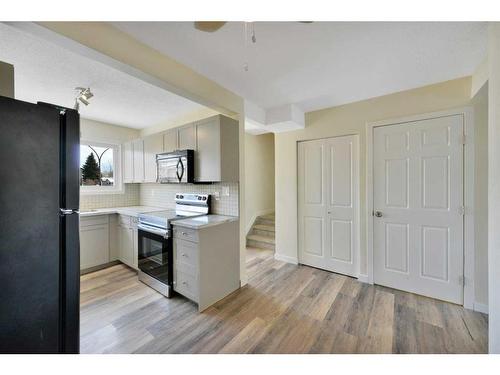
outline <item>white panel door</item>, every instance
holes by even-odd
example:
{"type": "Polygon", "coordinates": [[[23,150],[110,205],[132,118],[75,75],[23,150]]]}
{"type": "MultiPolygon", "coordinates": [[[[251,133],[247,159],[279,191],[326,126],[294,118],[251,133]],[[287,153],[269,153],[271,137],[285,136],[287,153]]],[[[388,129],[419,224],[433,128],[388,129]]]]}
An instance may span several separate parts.
{"type": "Polygon", "coordinates": [[[462,214],[463,196],[463,117],[458,115],[374,128],[374,158],[373,162],[374,184],[374,283],[460,304],[463,304],[463,218],[462,214]]]}
{"type": "Polygon", "coordinates": [[[358,231],[358,163],[357,136],[345,136],[318,140],[300,142],[298,148],[298,171],[299,195],[298,199],[299,207],[298,229],[299,235],[299,262],[308,265],[347,275],[357,276],[357,261],[356,257],[359,244],[358,231]]]}

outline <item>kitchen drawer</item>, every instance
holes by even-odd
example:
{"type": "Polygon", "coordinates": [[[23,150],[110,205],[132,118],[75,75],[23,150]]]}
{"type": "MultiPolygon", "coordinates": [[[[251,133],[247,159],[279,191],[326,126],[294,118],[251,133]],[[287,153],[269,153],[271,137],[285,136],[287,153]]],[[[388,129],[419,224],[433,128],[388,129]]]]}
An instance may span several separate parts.
{"type": "Polygon", "coordinates": [[[119,220],[119,224],[126,226],[130,226],[131,224],[131,217],[129,216],[120,214],[118,220],[119,220]]]}
{"type": "Polygon", "coordinates": [[[174,264],[174,268],[179,271],[186,274],[191,275],[191,276],[196,278],[197,280],[199,273],[199,267],[197,266],[186,263],[181,262],[177,262],[174,264]]]}
{"type": "Polygon", "coordinates": [[[174,275],[174,290],[183,295],[191,299],[197,303],[199,298],[198,299],[199,294],[198,289],[198,278],[188,274],[176,268],[174,275]]]}
{"type": "Polygon", "coordinates": [[[193,229],[188,228],[179,226],[174,226],[174,238],[179,239],[181,239],[193,242],[198,242],[198,231],[193,229]]]}
{"type": "Polygon", "coordinates": [[[174,239],[174,256],[175,262],[181,264],[183,263],[189,265],[198,269],[198,245],[192,242],[180,239],[174,239]]]}
{"type": "Polygon", "coordinates": [[[98,225],[107,225],[108,223],[108,215],[96,215],[98,216],[94,216],[80,217],[80,226],[83,227],[98,225]]]}

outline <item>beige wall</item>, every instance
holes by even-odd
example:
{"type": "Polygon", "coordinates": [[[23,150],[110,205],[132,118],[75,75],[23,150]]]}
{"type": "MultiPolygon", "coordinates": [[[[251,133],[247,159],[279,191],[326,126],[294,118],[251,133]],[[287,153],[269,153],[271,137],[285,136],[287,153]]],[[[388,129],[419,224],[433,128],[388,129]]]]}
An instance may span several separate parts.
{"type": "MultiPolygon", "coordinates": [[[[471,83],[471,77],[463,78],[354,103],[313,112],[306,113],[306,128],[298,131],[276,134],[275,151],[276,215],[276,256],[284,260],[297,261],[297,141],[307,140],[358,133],[360,142],[360,207],[361,211],[360,230],[361,234],[360,249],[360,267],[362,275],[367,273],[366,231],[366,191],[365,187],[366,161],[365,153],[366,145],[366,123],[376,121],[449,109],[471,105],[470,95],[471,83]]],[[[484,278],[478,280],[477,288],[485,289],[484,278]]]]}
{"type": "Polygon", "coordinates": [[[157,133],[186,124],[197,121],[219,114],[219,112],[209,108],[201,108],[200,110],[194,111],[179,117],[171,121],[166,122],[155,125],[141,130],[141,137],[157,133]]]}
{"type": "Polygon", "coordinates": [[[0,95],[12,98],[14,98],[14,66],[10,64],[0,61],[0,95]]]}
{"type": "Polygon", "coordinates": [[[122,143],[140,137],[140,130],[124,127],[102,122],[81,118],[80,125],[80,139],[88,141],[95,141],[115,143],[122,143]]]}
{"type": "Polygon", "coordinates": [[[488,196],[488,121],[488,84],[484,84],[471,101],[474,109],[475,136],[475,143],[479,146],[475,148],[475,182],[474,186],[475,196],[475,283],[475,298],[476,302],[486,305],[488,304],[488,196]]]}
{"type": "Polygon", "coordinates": [[[500,238],[500,149],[499,145],[500,135],[500,23],[495,22],[489,24],[489,35],[488,58],[489,67],[488,98],[488,203],[489,210],[488,215],[488,256],[489,278],[489,353],[500,353],[500,238]]]}
{"type": "Polygon", "coordinates": [[[274,210],[275,196],[275,186],[274,175],[275,171],[274,154],[274,134],[255,135],[245,134],[245,213],[244,217],[247,233],[257,216],[275,211],[274,210]]]}

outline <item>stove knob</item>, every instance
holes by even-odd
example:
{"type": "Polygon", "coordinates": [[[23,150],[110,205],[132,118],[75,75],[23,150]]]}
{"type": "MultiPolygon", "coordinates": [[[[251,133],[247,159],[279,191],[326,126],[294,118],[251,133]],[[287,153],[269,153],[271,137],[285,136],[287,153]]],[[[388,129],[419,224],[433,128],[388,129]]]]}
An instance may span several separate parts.
{"type": "Polygon", "coordinates": [[[183,195],[179,195],[179,198],[182,199],[185,197],[183,195]]]}
{"type": "Polygon", "coordinates": [[[200,200],[203,198],[200,196],[199,195],[197,199],[200,200]]]}
{"type": "Polygon", "coordinates": [[[207,200],[207,197],[203,197],[203,200],[207,200]]]}

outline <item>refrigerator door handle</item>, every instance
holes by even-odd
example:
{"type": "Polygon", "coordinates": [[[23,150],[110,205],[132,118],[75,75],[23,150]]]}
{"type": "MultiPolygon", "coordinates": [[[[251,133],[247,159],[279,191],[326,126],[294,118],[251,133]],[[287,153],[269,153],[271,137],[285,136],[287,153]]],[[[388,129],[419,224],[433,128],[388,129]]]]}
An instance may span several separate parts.
{"type": "Polygon", "coordinates": [[[60,215],[70,215],[74,213],[78,213],[78,210],[72,209],[66,209],[60,208],[60,215]]]}

